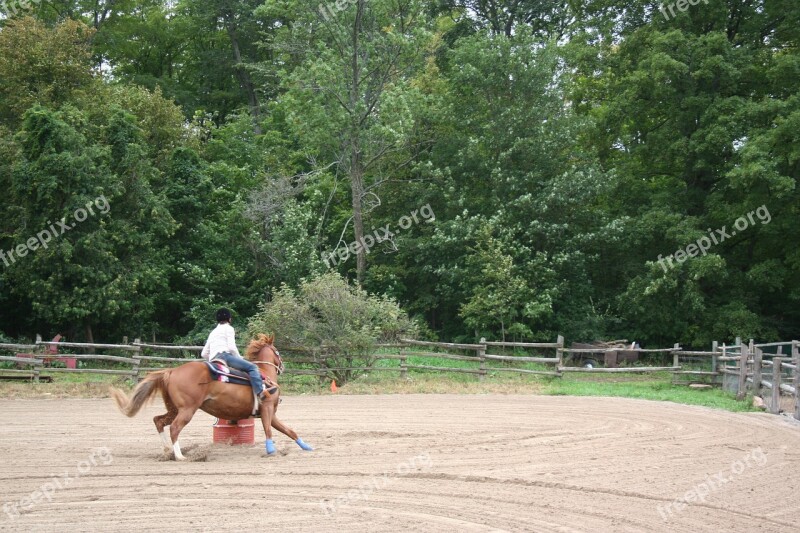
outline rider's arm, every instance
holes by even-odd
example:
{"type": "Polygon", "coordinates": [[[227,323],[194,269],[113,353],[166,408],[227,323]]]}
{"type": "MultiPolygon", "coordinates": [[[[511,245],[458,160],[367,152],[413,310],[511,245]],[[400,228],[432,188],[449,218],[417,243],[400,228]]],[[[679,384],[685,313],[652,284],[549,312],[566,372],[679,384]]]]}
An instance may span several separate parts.
{"type": "Polygon", "coordinates": [[[210,357],[210,339],[208,339],[204,346],[203,351],[202,349],[201,355],[204,359],[208,360],[210,357]]]}

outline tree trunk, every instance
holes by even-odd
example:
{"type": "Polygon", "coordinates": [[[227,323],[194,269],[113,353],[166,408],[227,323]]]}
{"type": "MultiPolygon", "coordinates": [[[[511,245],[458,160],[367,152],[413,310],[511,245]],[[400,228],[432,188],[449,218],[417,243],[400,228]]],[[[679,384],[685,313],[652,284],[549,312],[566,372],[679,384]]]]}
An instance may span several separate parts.
{"type": "MultiPolygon", "coordinates": [[[[357,14],[353,25],[352,40],[353,51],[351,63],[352,73],[349,102],[351,114],[350,149],[350,173],[352,200],[354,232],[356,242],[363,243],[364,229],[363,221],[362,202],[364,192],[363,179],[363,172],[361,156],[359,104],[360,98],[359,88],[360,84],[359,43],[365,0],[359,0],[357,6],[357,14]]],[[[366,268],[366,251],[359,245],[357,255],[357,282],[360,288],[363,284],[366,268]]]]}
{"type": "MultiPolygon", "coordinates": [[[[86,342],[91,344],[95,342],[94,341],[93,333],[91,324],[87,322],[85,325],[86,342]]],[[[92,347],[88,349],[88,354],[95,354],[95,349],[92,347]]]]}
{"type": "MultiPolygon", "coordinates": [[[[351,185],[353,216],[355,242],[359,243],[363,243],[364,229],[362,208],[363,184],[362,171],[360,167],[360,155],[358,151],[359,147],[357,141],[354,144],[354,150],[351,156],[351,185]]],[[[360,288],[362,286],[366,269],[366,252],[362,246],[357,247],[357,282],[360,288]]]]}
{"type": "Polygon", "coordinates": [[[235,63],[234,67],[241,87],[246,93],[248,99],[248,103],[253,120],[255,133],[259,136],[262,132],[260,122],[260,106],[256,92],[248,71],[246,69],[242,61],[241,51],[235,23],[233,22],[231,12],[225,13],[226,28],[232,47],[234,53],[235,63]]]}

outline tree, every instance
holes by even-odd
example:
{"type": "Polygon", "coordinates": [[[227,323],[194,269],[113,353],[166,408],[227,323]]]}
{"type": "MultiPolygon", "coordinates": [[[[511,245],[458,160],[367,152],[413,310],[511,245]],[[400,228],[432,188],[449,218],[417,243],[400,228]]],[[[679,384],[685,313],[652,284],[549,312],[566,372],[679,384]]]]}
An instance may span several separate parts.
{"type": "Polygon", "coordinates": [[[139,144],[141,138],[133,117],[118,109],[111,109],[103,142],[92,142],[75,127],[86,123],[85,116],[73,108],[58,113],[36,105],[24,115],[22,128],[16,137],[20,147],[19,159],[13,166],[11,179],[15,227],[10,242],[26,244],[11,249],[17,253],[6,260],[7,276],[15,294],[31,303],[33,312],[51,326],[73,330],[80,325],[91,342],[96,326],[113,327],[122,318],[140,332],[154,314],[154,296],[165,289],[163,255],[159,253],[159,241],[172,231],[172,218],[150,189],[150,176],[154,171],[142,154],[139,144]]]}
{"type": "MultiPolygon", "coordinates": [[[[281,98],[281,112],[286,114],[289,135],[297,139],[310,160],[317,162],[310,170],[320,170],[335,162],[335,176],[346,179],[350,194],[351,215],[345,224],[353,223],[353,241],[362,242],[369,202],[375,198],[381,184],[398,177],[398,171],[417,158],[415,147],[425,140],[417,137],[420,111],[424,103],[424,96],[411,82],[411,75],[420,68],[429,36],[421,4],[415,0],[399,3],[387,0],[357,0],[354,6],[331,17],[318,13],[317,6],[306,2],[298,3],[292,24],[270,44],[277,53],[274,63],[290,65],[283,68],[285,94],[281,98]]],[[[357,252],[356,280],[363,283],[367,266],[367,253],[362,246],[357,252]]]]}
{"type": "Polygon", "coordinates": [[[524,315],[526,306],[534,306],[533,295],[524,280],[515,271],[512,258],[504,252],[499,242],[492,237],[488,227],[481,232],[478,243],[467,260],[467,266],[473,271],[480,272],[480,276],[470,279],[469,283],[472,288],[472,294],[469,300],[462,305],[460,314],[464,319],[466,325],[473,328],[477,331],[486,328],[492,329],[499,323],[501,330],[501,340],[505,342],[507,329],[511,326],[521,326],[514,321],[524,315]]]}
{"type": "Polygon", "coordinates": [[[36,103],[57,108],[83,92],[88,92],[97,86],[97,80],[91,70],[91,57],[90,40],[94,31],[78,21],[68,20],[58,24],[51,30],[43,23],[31,17],[8,20],[0,33],[0,123],[13,129],[20,125],[23,113],[36,103]]]}

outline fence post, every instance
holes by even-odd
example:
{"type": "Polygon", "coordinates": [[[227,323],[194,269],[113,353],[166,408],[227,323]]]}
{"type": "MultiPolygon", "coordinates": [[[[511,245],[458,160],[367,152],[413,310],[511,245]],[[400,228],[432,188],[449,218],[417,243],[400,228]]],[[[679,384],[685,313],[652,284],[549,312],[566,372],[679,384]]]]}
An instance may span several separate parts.
{"type": "Polygon", "coordinates": [[[484,381],[486,374],[485,356],[486,350],[486,345],[482,343],[486,342],[485,338],[481,338],[482,347],[477,349],[477,354],[479,358],[480,362],[480,366],[479,381],[484,381]]]}
{"type": "Polygon", "coordinates": [[[763,351],[759,348],[754,348],[752,352],[753,356],[753,376],[752,380],[753,384],[753,390],[755,395],[759,396],[761,395],[762,377],[762,369],[763,351]]]}
{"type": "Polygon", "coordinates": [[[557,335],[557,341],[558,347],[556,352],[558,360],[558,364],[556,369],[557,373],[561,373],[561,369],[564,365],[564,337],[561,335],[557,335]]]}
{"type": "Polygon", "coordinates": [[[138,338],[134,340],[134,344],[137,348],[133,356],[134,364],[133,362],[132,371],[134,372],[134,376],[137,382],[139,381],[140,377],[140,367],[141,361],[140,357],[142,354],[142,347],[137,345],[141,342],[138,338]]]}
{"type": "Polygon", "coordinates": [[[400,362],[401,374],[400,374],[402,379],[406,380],[408,371],[407,366],[407,360],[405,351],[402,347],[400,350],[400,355],[401,357],[400,362]]]}
{"type": "Polygon", "coordinates": [[[795,419],[800,420],[800,350],[798,347],[798,341],[793,341],[792,346],[792,351],[793,361],[795,366],[793,383],[795,391],[795,419]]]}
{"type": "Polygon", "coordinates": [[[718,367],[717,353],[719,348],[718,341],[713,341],[712,344],[711,369],[712,374],[711,379],[712,384],[716,383],[717,379],[718,367]]]}
{"type": "Polygon", "coordinates": [[[749,356],[749,351],[747,345],[740,344],[739,371],[739,377],[737,394],[736,396],[737,400],[743,400],[746,395],[746,389],[747,367],[749,356]]]}
{"type": "Polygon", "coordinates": [[[770,412],[773,414],[780,414],[780,389],[781,375],[782,357],[774,357],[773,360],[772,385],[772,402],[770,408],[770,412]]]}
{"type": "Polygon", "coordinates": [[[719,345],[718,341],[713,341],[712,343],[711,372],[718,372],[718,361],[717,356],[718,358],[719,345]]]}
{"type": "Polygon", "coordinates": [[[680,347],[679,343],[675,343],[673,347],[675,350],[673,353],[673,367],[678,367],[680,366],[680,362],[679,360],[680,358],[678,350],[680,349],[680,347]]]}
{"type": "MultiPolygon", "coordinates": [[[[37,345],[37,349],[33,349],[34,357],[42,357],[43,361],[43,355],[46,351],[46,348],[41,344],[43,340],[41,334],[37,333],[35,339],[35,344],[37,345]]],[[[35,383],[40,383],[40,374],[41,368],[37,365],[33,365],[33,378],[35,383]]]]}

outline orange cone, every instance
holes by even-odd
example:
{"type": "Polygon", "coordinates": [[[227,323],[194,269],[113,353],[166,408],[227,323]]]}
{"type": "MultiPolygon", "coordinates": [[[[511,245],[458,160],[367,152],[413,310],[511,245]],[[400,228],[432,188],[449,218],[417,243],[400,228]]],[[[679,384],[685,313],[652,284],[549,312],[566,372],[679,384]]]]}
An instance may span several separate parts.
{"type": "Polygon", "coordinates": [[[332,393],[336,393],[338,390],[335,380],[333,380],[331,384],[330,389],[332,393]]]}

